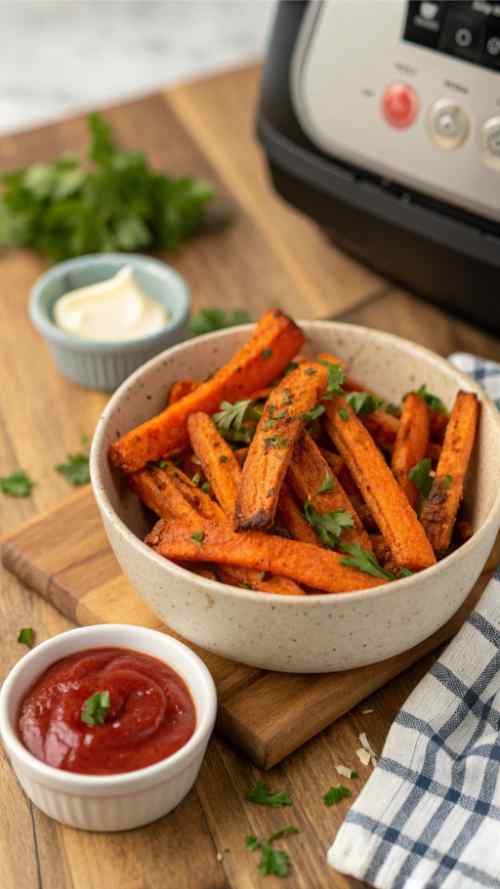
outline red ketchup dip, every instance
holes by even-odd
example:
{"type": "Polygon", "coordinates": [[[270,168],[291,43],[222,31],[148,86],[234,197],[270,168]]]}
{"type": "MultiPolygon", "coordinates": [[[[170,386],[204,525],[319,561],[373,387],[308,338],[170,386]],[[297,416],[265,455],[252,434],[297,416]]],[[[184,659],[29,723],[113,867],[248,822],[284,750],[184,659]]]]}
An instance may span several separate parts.
{"type": "Polygon", "coordinates": [[[145,767],[167,758],[185,744],[193,734],[196,722],[195,707],[188,688],[182,678],[162,661],[141,652],[122,648],[107,647],[84,650],[57,661],[42,674],[22,701],[18,723],[19,735],[24,745],[36,758],[49,765],[63,770],[93,775],[107,775],[127,772],[145,767]],[[103,723],[87,724],[81,716],[87,713],[88,700],[97,694],[109,704],[97,715],[103,723]]]}

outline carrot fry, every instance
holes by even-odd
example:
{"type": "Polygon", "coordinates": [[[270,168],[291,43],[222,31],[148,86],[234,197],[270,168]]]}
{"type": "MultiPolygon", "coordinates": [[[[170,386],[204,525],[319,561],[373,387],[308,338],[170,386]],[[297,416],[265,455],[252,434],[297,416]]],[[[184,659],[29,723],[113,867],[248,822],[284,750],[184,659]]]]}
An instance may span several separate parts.
{"type": "Polygon", "coordinates": [[[170,389],[167,402],[167,405],[171,405],[175,403],[185,396],[189,394],[197,388],[200,384],[199,382],[189,379],[184,379],[173,383],[170,389]]]}
{"type": "Polygon", "coordinates": [[[177,490],[183,497],[192,509],[203,518],[218,522],[224,521],[224,514],[219,505],[213,501],[209,495],[204,492],[198,487],[177,467],[170,462],[166,462],[164,470],[156,469],[154,474],[161,484],[166,482],[162,473],[166,474],[177,490]]]}
{"type": "Polygon", "coordinates": [[[479,402],[475,394],[460,391],[457,395],[447,426],[442,450],[429,496],[423,507],[421,519],[427,534],[438,556],[443,556],[449,548],[456,517],[463,495],[464,482],[475,438],[479,412],[479,402]]]}
{"type": "Polygon", "coordinates": [[[380,586],[384,581],[343,564],[344,555],[317,546],[255,531],[236,533],[226,526],[219,526],[209,522],[204,523],[202,540],[192,540],[191,529],[180,522],[160,520],[146,539],[146,543],[167,558],[175,560],[184,559],[243,566],[278,574],[328,593],[338,593],[380,586]]]}
{"type": "Polygon", "coordinates": [[[187,440],[187,420],[190,414],[200,410],[210,414],[216,411],[221,401],[225,399],[232,401],[240,399],[271,382],[287,365],[303,344],[304,337],[300,329],[280,311],[275,309],[267,312],[259,321],[249,342],[224,366],[210,379],[156,416],[124,435],[110,447],[110,461],[129,474],[141,468],[148,462],[157,460],[183,446],[187,440]]]}
{"type": "Polygon", "coordinates": [[[172,510],[169,506],[168,497],[163,487],[160,487],[152,469],[147,468],[129,476],[129,486],[140,498],[144,504],[160,518],[169,518],[173,516],[172,510]]]}
{"type": "Polygon", "coordinates": [[[419,491],[409,477],[410,472],[425,456],[429,440],[429,410],[425,401],[415,393],[409,393],[404,401],[401,417],[392,455],[391,468],[398,482],[405,493],[412,507],[416,507],[419,491]]]}
{"type": "Polygon", "coordinates": [[[354,527],[345,529],[342,534],[342,544],[356,543],[368,550],[372,549],[371,542],[353,505],[342,486],[332,471],[312,438],[306,433],[299,440],[295,446],[287,477],[297,497],[303,502],[307,501],[318,513],[323,514],[338,510],[345,511],[351,514],[354,527]],[[318,493],[326,483],[332,487],[323,493],[318,493]]]}
{"type": "Polygon", "coordinates": [[[369,433],[351,409],[343,396],[334,396],[328,403],[326,415],[327,430],[348,467],[392,553],[397,566],[417,570],[427,567],[435,562],[435,556],[421,524],[369,433]]]}
{"type": "Polygon", "coordinates": [[[233,566],[218,565],[217,568],[217,575],[218,579],[225,583],[252,589],[262,592],[270,592],[282,595],[305,595],[304,590],[291,579],[283,577],[271,577],[264,580],[264,572],[257,572],[250,569],[233,566]],[[241,577],[243,572],[249,574],[255,575],[255,580],[251,583],[247,581],[242,582],[241,577]]]}
{"type": "Polygon", "coordinates": [[[390,454],[396,439],[399,426],[399,422],[398,418],[390,414],[381,408],[379,408],[365,416],[361,416],[360,419],[370,433],[372,437],[380,448],[390,454]]]}
{"type": "Polygon", "coordinates": [[[293,539],[312,544],[318,545],[318,539],[315,532],[312,527],[306,519],[286,481],[282,485],[278,504],[277,517],[278,524],[286,529],[293,539]]]}
{"type": "Polygon", "coordinates": [[[315,406],[326,389],[328,378],[327,370],[323,365],[313,362],[305,362],[286,376],[272,392],[266,404],[249,449],[248,455],[244,465],[235,510],[235,528],[239,530],[253,528],[268,529],[274,522],[280,491],[293,451],[294,446],[303,429],[305,414],[315,406]]]}
{"type": "Polygon", "coordinates": [[[321,447],[321,453],[324,458],[328,463],[331,468],[336,475],[340,473],[345,465],[343,460],[341,456],[331,451],[321,447]]]}
{"type": "Polygon", "coordinates": [[[191,483],[189,479],[172,464],[167,464],[164,469],[156,468],[148,468],[134,474],[131,478],[131,485],[148,507],[162,517],[174,518],[189,524],[196,530],[200,525],[200,518],[215,521],[224,521],[224,515],[219,506],[215,503],[203,492],[191,483]]]}
{"type": "Polygon", "coordinates": [[[202,466],[205,475],[219,504],[228,518],[233,516],[241,473],[240,466],[232,450],[219,433],[210,417],[206,413],[198,412],[191,415],[188,420],[188,429],[192,447],[202,466]]]}

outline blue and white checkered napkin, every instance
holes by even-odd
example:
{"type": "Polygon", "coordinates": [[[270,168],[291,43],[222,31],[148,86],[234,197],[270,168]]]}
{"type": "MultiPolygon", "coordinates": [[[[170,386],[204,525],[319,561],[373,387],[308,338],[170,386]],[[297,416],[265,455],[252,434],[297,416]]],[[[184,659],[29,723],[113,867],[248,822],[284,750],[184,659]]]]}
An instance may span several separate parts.
{"type": "MultiPolygon", "coordinates": [[[[380,761],[346,818],[328,854],[328,863],[334,868],[383,889],[500,889],[500,632],[500,569],[487,587],[476,610],[427,675],[410,696],[391,727],[380,761]]],[[[454,365],[480,382],[500,408],[500,365],[461,352],[450,357],[454,365]]]]}

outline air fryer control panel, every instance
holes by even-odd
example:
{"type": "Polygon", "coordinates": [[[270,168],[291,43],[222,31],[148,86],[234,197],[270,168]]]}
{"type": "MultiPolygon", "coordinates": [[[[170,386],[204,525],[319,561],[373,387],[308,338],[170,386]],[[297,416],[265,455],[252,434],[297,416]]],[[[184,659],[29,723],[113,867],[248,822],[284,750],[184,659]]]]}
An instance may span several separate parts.
{"type": "Polygon", "coordinates": [[[310,5],[303,23],[292,61],[292,92],[295,110],[306,134],[322,150],[389,179],[491,219],[500,219],[500,1],[423,0],[419,2],[356,0],[331,0],[310,5]]]}

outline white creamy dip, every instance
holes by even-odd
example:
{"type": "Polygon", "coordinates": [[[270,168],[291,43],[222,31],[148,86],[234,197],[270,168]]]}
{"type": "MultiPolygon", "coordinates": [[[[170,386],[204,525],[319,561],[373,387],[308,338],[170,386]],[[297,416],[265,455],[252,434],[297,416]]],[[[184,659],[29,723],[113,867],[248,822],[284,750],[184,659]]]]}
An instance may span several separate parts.
{"type": "Polygon", "coordinates": [[[108,280],[92,285],[79,288],[69,292],[57,300],[54,309],[54,318],[57,326],[67,333],[86,339],[98,341],[118,341],[135,339],[157,332],[168,322],[169,315],[165,307],[156,302],[143,291],[136,282],[132,269],[126,266],[108,280]]]}

